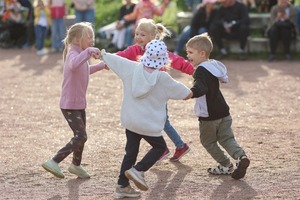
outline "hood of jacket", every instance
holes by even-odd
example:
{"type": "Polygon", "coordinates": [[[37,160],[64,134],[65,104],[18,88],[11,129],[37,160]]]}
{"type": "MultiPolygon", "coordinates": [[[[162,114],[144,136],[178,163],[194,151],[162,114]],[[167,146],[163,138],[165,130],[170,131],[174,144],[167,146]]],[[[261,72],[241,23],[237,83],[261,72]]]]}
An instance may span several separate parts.
{"type": "Polygon", "coordinates": [[[227,69],[225,65],[222,62],[212,59],[209,60],[204,62],[203,61],[200,65],[206,69],[213,75],[218,78],[221,83],[228,83],[227,69]]]}
{"type": "Polygon", "coordinates": [[[141,64],[140,63],[139,67],[136,67],[132,78],[132,93],[135,98],[143,98],[147,96],[147,94],[149,94],[155,86],[159,78],[161,72],[160,71],[156,69],[151,72],[146,71],[143,65],[141,64]]]}

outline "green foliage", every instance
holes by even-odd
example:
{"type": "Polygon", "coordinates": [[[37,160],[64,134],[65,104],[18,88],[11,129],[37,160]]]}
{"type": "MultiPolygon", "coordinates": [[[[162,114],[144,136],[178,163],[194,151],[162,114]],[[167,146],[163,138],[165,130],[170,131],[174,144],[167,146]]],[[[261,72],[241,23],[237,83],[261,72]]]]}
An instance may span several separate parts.
{"type": "Polygon", "coordinates": [[[121,0],[115,1],[117,0],[96,0],[95,24],[96,29],[108,24],[112,23],[114,21],[118,18],[119,10],[122,4],[122,2],[121,0]]]}

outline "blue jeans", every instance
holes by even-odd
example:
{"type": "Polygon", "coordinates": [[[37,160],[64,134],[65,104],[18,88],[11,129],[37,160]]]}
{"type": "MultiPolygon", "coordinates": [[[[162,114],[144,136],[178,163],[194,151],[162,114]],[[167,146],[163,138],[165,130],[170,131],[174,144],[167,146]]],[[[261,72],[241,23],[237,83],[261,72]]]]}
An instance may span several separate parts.
{"type": "Polygon", "coordinates": [[[124,46],[127,47],[132,45],[133,43],[134,36],[132,34],[133,29],[134,25],[128,25],[130,26],[126,27],[125,39],[124,46]]]}
{"type": "Polygon", "coordinates": [[[95,10],[93,9],[89,10],[81,11],[75,9],[75,12],[76,22],[89,22],[93,24],[94,24],[95,18],[95,10]]]}
{"type": "Polygon", "coordinates": [[[65,30],[63,18],[60,18],[56,19],[52,19],[51,30],[52,48],[55,49],[62,49],[64,45],[63,44],[62,40],[64,39],[65,30]]]}
{"type": "Polygon", "coordinates": [[[298,6],[296,7],[297,11],[297,27],[300,32],[300,6],[298,6]]]}
{"type": "MultiPolygon", "coordinates": [[[[191,28],[190,26],[186,26],[183,30],[179,38],[179,40],[176,46],[175,50],[178,54],[179,53],[183,50],[184,46],[186,43],[190,38],[191,32],[191,28]]],[[[207,31],[208,30],[204,27],[200,27],[198,30],[198,34],[201,34],[207,31]]]]}
{"type": "Polygon", "coordinates": [[[38,25],[36,25],[35,28],[35,33],[36,49],[39,50],[43,49],[44,47],[44,42],[47,35],[47,27],[42,26],[38,25]]]}
{"type": "MultiPolygon", "coordinates": [[[[180,148],[184,146],[184,143],[181,138],[177,132],[171,124],[169,120],[169,117],[167,113],[167,118],[165,123],[164,130],[168,136],[170,138],[177,148],[180,148]]],[[[168,110],[167,111],[168,113],[168,110]]]]}
{"type": "Polygon", "coordinates": [[[164,152],[167,147],[164,139],[162,136],[158,137],[154,137],[142,135],[133,132],[127,129],[126,130],[126,138],[127,138],[125,150],[126,152],[122,162],[121,168],[118,181],[118,184],[123,186],[125,187],[129,185],[129,180],[125,175],[125,171],[129,169],[134,166],[135,169],[139,171],[143,171],[144,172],[150,169],[157,161],[164,152]],[[147,141],[152,147],[142,159],[141,161],[136,164],[135,165],[139,151],[140,143],[141,139],[143,139],[147,141]]]}

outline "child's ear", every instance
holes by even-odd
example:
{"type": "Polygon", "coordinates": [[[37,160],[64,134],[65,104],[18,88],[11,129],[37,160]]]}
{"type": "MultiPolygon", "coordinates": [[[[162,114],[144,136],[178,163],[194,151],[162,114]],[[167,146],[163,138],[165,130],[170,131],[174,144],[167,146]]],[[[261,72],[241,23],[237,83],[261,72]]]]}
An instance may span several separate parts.
{"type": "Polygon", "coordinates": [[[198,53],[199,53],[201,57],[206,57],[206,52],[202,50],[198,51],[198,53]]]}

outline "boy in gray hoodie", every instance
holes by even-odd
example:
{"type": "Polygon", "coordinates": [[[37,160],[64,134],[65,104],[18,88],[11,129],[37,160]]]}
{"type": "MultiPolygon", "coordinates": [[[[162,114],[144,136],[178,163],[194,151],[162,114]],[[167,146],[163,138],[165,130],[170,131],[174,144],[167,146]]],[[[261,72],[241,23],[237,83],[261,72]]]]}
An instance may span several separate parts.
{"type": "Polygon", "coordinates": [[[132,61],[113,54],[102,51],[102,58],[106,64],[123,82],[123,98],[121,112],[121,124],[126,130],[126,136],[127,140],[125,149],[126,153],[122,163],[118,181],[118,185],[115,191],[114,196],[118,198],[129,197],[136,197],[140,196],[140,192],[133,189],[129,183],[131,179],[139,189],[146,191],[148,187],[144,179],[144,172],[148,171],[159,159],[166,149],[166,143],[162,136],[162,131],[167,118],[166,107],[168,99],[182,100],[192,97],[191,90],[181,83],[173,79],[168,73],[158,70],[162,67],[165,67],[169,62],[167,48],[162,40],[153,40],[146,45],[146,50],[144,54],[140,59],[140,62],[132,61]],[[138,153],[141,139],[145,140],[153,147],[142,159],[142,160],[136,163],[138,153]]]}
{"type": "Polygon", "coordinates": [[[207,151],[218,163],[218,167],[209,168],[208,172],[215,175],[226,174],[231,175],[235,179],[239,179],[243,178],[250,163],[250,161],[243,150],[236,141],[231,127],[232,123],[232,119],[229,112],[229,108],[219,88],[219,82],[224,83],[228,82],[227,70],[224,64],[215,60],[209,59],[213,46],[211,39],[206,32],[191,38],[186,45],[187,57],[194,67],[198,67],[193,74],[194,82],[192,89],[193,94],[192,98],[196,100],[194,108],[195,113],[199,120],[200,138],[201,143],[207,151]],[[236,160],[236,167],[234,167],[230,160],[221,149],[219,145],[223,147],[232,158],[236,160]]]}

